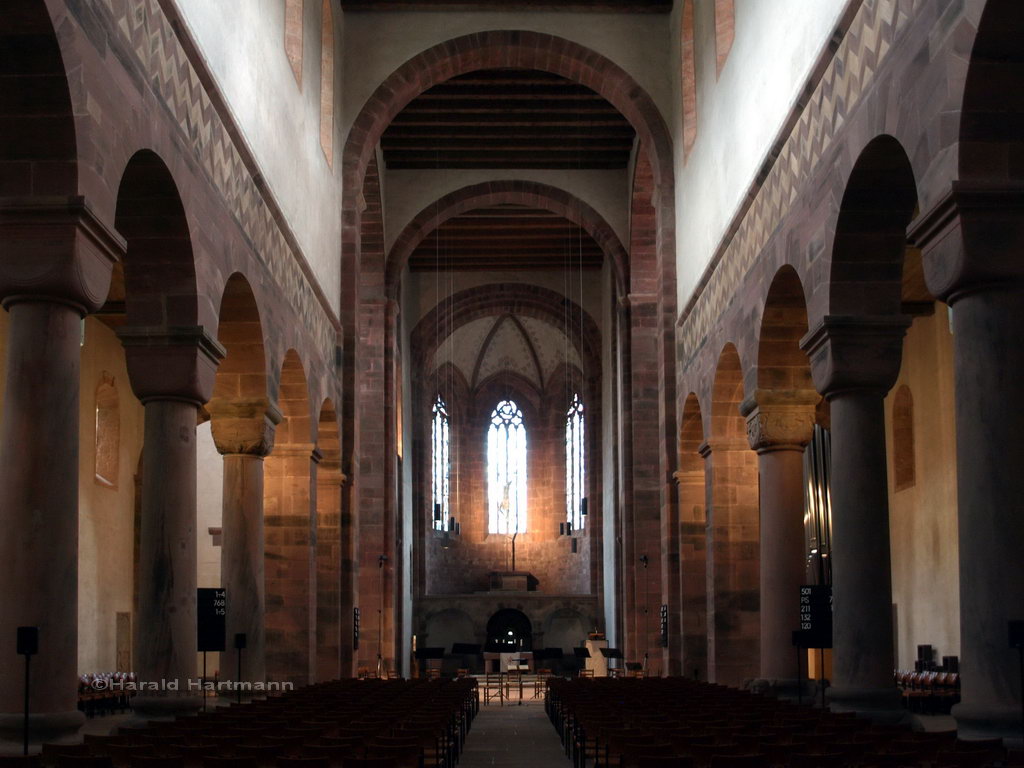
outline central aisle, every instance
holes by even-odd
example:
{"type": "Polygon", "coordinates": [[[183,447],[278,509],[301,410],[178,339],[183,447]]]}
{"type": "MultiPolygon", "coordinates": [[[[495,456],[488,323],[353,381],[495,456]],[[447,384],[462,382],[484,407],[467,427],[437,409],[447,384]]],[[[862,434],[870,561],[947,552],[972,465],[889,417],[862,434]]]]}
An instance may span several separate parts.
{"type": "Polygon", "coordinates": [[[459,763],[459,768],[482,768],[492,766],[514,768],[565,768],[569,764],[554,728],[548,719],[542,702],[530,702],[519,706],[507,704],[503,707],[492,704],[480,707],[479,715],[475,718],[459,763]]]}

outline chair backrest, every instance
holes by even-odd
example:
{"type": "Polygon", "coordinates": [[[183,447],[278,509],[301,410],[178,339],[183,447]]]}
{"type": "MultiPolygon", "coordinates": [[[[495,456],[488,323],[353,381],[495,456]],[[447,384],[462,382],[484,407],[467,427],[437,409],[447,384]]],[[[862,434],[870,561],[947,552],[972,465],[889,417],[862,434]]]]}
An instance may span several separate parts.
{"type": "Polygon", "coordinates": [[[254,758],[248,757],[204,756],[202,759],[203,768],[257,768],[258,764],[254,758]]]}
{"type": "Polygon", "coordinates": [[[299,757],[285,756],[278,756],[276,760],[277,768],[330,768],[330,760],[325,756],[303,756],[299,757]]]}
{"type": "Polygon", "coordinates": [[[181,757],[165,756],[133,755],[130,759],[130,764],[131,768],[184,768],[184,761],[181,757]]]}
{"type": "Polygon", "coordinates": [[[396,761],[389,757],[376,758],[372,757],[364,758],[353,757],[343,759],[341,764],[342,768],[398,768],[396,761]]]}
{"type": "Polygon", "coordinates": [[[57,754],[56,763],[57,768],[113,768],[113,764],[110,758],[90,755],[57,754]]]}

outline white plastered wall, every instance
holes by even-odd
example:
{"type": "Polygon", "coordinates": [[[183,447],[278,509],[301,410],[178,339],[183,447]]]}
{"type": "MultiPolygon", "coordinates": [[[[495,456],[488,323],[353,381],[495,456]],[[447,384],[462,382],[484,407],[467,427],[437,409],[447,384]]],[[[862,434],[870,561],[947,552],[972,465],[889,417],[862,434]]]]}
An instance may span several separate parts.
{"type": "Polygon", "coordinates": [[[340,301],[340,237],[342,124],[345,118],[342,111],[344,14],[333,4],[335,53],[334,166],[330,167],[320,144],[321,1],[305,0],[303,14],[303,48],[301,85],[297,83],[284,49],[284,0],[176,0],[178,7],[246,139],[305,256],[336,312],[340,301]]]}
{"type": "Polygon", "coordinates": [[[388,251],[408,223],[423,210],[445,195],[468,186],[490,181],[527,180],[554,187],[575,196],[593,208],[612,228],[625,247],[628,241],[628,187],[625,170],[467,169],[440,169],[436,170],[399,170],[386,172],[388,194],[384,199],[388,226],[385,241],[388,251]]]}
{"type": "Polygon", "coordinates": [[[685,165],[683,161],[680,74],[680,17],[683,1],[675,0],[671,21],[672,131],[676,158],[677,292],[680,311],[686,305],[792,107],[832,33],[848,0],[735,0],[735,38],[723,70],[717,78],[713,0],[697,0],[695,7],[697,138],[685,165]]]}

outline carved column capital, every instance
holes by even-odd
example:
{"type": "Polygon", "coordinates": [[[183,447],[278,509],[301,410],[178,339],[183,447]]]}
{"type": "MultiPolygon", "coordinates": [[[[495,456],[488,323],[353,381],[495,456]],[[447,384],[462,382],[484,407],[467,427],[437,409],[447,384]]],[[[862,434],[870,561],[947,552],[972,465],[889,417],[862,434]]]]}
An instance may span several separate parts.
{"type": "Polygon", "coordinates": [[[673,477],[678,487],[691,485],[703,487],[705,482],[705,474],[703,469],[697,470],[679,470],[673,473],[673,477]]]}
{"type": "Polygon", "coordinates": [[[125,240],[100,220],[82,197],[0,199],[0,296],[5,307],[26,300],[48,300],[72,305],[83,315],[98,309],[106,301],[114,264],[123,258],[126,249],[125,240]]]}
{"type": "Polygon", "coordinates": [[[217,367],[227,352],[203,326],[171,327],[151,327],[125,326],[116,332],[125,349],[129,377],[134,393],[144,403],[148,400],[175,400],[191,402],[200,407],[208,401],[212,393],[217,367]]]}
{"type": "Polygon", "coordinates": [[[211,418],[211,431],[218,450],[221,454],[243,454],[264,457],[273,450],[276,425],[282,421],[282,414],[278,407],[266,397],[248,398],[225,398],[215,397],[206,406],[211,418]]]}
{"type": "Polygon", "coordinates": [[[802,450],[811,439],[815,422],[815,406],[821,398],[816,392],[805,390],[758,390],[740,405],[741,414],[746,417],[747,435],[750,447],[760,453],[782,450],[802,450]]]}
{"type": "Polygon", "coordinates": [[[849,391],[873,391],[883,395],[891,389],[899,373],[901,361],[903,338],[912,319],[903,315],[863,316],[844,316],[828,315],[800,341],[800,345],[809,357],[815,389],[830,398],[849,391]]]}
{"type": "Polygon", "coordinates": [[[980,290],[994,288],[1003,289],[1024,284],[1024,264],[1017,256],[1024,247],[1024,185],[1005,182],[954,181],[947,192],[929,209],[918,216],[908,231],[909,240],[922,250],[926,283],[932,293],[952,306],[964,295],[980,290]]]}

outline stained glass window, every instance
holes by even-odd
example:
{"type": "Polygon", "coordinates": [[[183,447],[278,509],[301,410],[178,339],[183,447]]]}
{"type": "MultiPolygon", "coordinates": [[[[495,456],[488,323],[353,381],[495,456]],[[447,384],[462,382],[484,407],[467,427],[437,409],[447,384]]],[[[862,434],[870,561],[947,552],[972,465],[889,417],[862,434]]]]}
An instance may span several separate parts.
{"type": "Polygon", "coordinates": [[[584,408],[579,396],[575,394],[566,415],[565,447],[566,451],[566,506],[567,522],[571,523],[573,530],[581,530],[584,526],[585,518],[582,514],[582,501],[585,495],[585,453],[584,430],[584,408]]]}
{"type": "Polygon", "coordinates": [[[527,441],[522,412],[513,400],[505,400],[498,404],[492,413],[487,439],[488,501],[488,532],[493,533],[525,533],[527,529],[527,441]]]}
{"type": "Polygon", "coordinates": [[[436,398],[433,407],[432,433],[432,505],[431,512],[434,530],[448,531],[450,516],[450,431],[449,418],[446,403],[439,393],[436,398]]]}

